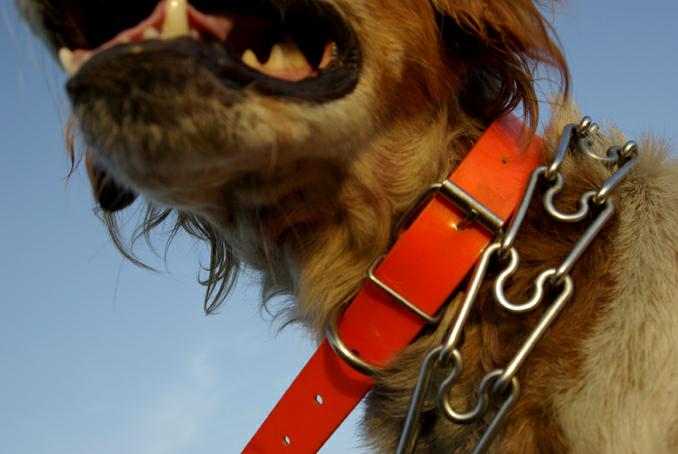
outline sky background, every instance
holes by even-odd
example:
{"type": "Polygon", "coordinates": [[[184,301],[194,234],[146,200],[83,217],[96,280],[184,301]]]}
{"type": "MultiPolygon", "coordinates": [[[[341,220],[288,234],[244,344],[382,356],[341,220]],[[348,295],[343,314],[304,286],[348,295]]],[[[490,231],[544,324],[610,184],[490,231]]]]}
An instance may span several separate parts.
{"type": "MultiPolygon", "coordinates": [[[[92,212],[93,204],[85,175],[80,171],[65,185],[69,164],[64,151],[63,124],[69,109],[62,91],[65,78],[19,22],[9,0],[0,0],[0,454],[182,454],[239,452],[309,356],[313,347],[301,330],[290,328],[277,335],[277,326],[259,313],[256,280],[244,279],[217,316],[205,317],[202,311],[202,288],[195,282],[199,262],[208,259],[204,247],[182,237],[171,250],[167,264],[142,249],[142,256],[162,271],[152,274],[123,261],[92,212]]],[[[602,122],[612,120],[633,138],[650,129],[678,144],[678,26],[678,3],[666,0],[636,2],[573,0],[559,10],[556,25],[572,70],[574,96],[585,113],[602,122]]],[[[354,432],[357,414],[325,446],[323,453],[364,453],[354,432]]]]}

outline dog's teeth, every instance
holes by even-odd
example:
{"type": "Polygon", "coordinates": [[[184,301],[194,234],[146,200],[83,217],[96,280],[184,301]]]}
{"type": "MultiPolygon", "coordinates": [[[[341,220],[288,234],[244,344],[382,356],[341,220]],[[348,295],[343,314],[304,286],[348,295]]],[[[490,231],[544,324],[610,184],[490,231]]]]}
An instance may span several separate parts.
{"type": "Polygon", "coordinates": [[[66,73],[70,76],[74,76],[78,69],[73,61],[73,52],[69,49],[64,47],[59,50],[58,55],[59,60],[62,66],[66,73]]]}
{"type": "Polygon", "coordinates": [[[143,38],[146,40],[160,39],[160,33],[155,28],[151,27],[148,28],[143,31],[143,38]]]}
{"type": "Polygon", "coordinates": [[[251,49],[247,49],[242,55],[241,60],[244,64],[255,69],[260,70],[262,66],[255,54],[251,49]]]}
{"type": "Polygon", "coordinates": [[[277,43],[272,47],[269,60],[263,65],[263,69],[273,71],[279,71],[305,69],[309,66],[306,58],[300,50],[294,43],[277,43]]]}
{"type": "Polygon", "coordinates": [[[271,70],[282,70],[286,68],[285,59],[285,52],[280,44],[277,44],[272,47],[269,59],[263,66],[264,69],[271,70]]]}
{"type": "Polygon", "coordinates": [[[77,70],[78,70],[88,62],[88,60],[92,58],[93,54],[92,53],[88,53],[83,56],[82,56],[80,60],[77,64],[77,70]]]}
{"type": "Polygon", "coordinates": [[[309,67],[309,64],[307,59],[296,44],[288,44],[283,47],[286,63],[288,69],[305,69],[309,67]]]}
{"type": "Polygon", "coordinates": [[[284,41],[274,45],[271,49],[269,57],[267,62],[262,64],[254,51],[248,48],[242,55],[241,61],[248,66],[270,76],[290,80],[302,80],[312,73],[312,69],[305,56],[294,42],[288,41],[284,41]]]}
{"type": "Polygon", "coordinates": [[[164,23],[162,27],[162,38],[169,39],[190,35],[190,31],[188,15],[188,4],[187,0],[167,0],[164,23]]]}

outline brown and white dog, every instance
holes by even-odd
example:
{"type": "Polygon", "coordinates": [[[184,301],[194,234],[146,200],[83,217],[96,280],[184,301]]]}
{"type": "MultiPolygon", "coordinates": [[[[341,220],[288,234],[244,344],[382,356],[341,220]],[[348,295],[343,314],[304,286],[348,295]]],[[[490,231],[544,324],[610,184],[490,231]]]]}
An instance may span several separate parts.
{"type": "MultiPolygon", "coordinates": [[[[193,0],[120,0],[112,3],[77,0],[16,0],[18,8],[72,76],[68,84],[75,125],[86,141],[86,161],[94,192],[115,237],[115,215],[142,194],[148,206],[145,230],[175,218],[176,228],[211,243],[212,259],[205,307],[210,312],[226,297],[241,262],[261,272],[267,296],[283,293],[296,296],[287,313],[321,337],[331,311],[359,289],[369,264],[387,249],[393,224],[426,186],[445,177],[462,159],[489,122],[522,104],[532,126],[539,120],[533,73],[542,64],[561,76],[566,93],[569,72],[549,26],[532,0],[193,0]]],[[[678,453],[678,263],[678,166],[667,160],[667,146],[649,140],[641,144],[640,164],[615,193],[618,214],[572,272],[577,293],[519,375],[524,391],[492,449],[504,453],[678,453]]],[[[364,431],[377,452],[393,452],[423,355],[445,334],[443,328],[425,334],[399,356],[370,395],[364,431]]],[[[503,316],[494,310],[484,288],[479,309],[467,327],[462,351],[468,372],[461,378],[459,395],[472,396],[480,376],[509,360],[536,319],[503,316]]],[[[524,260],[513,287],[527,290],[540,267],[556,265],[582,233],[579,228],[548,224],[535,205],[516,245],[524,260]]],[[[480,425],[458,428],[429,408],[424,418],[417,452],[468,452],[484,427],[480,425]]],[[[572,159],[563,170],[569,187],[561,202],[570,207],[581,190],[600,184],[610,174],[605,166],[572,159]]],[[[547,150],[553,150],[563,123],[579,120],[572,106],[559,109],[546,136],[547,150]]],[[[604,151],[610,144],[602,141],[595,146],[604,151]]]]}

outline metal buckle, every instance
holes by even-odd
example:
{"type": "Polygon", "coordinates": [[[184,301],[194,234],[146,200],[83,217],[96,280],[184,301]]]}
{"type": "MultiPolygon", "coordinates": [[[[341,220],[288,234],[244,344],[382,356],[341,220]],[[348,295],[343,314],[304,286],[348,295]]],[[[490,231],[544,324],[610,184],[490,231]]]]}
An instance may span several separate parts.
{"type": "MultiPolygon", "coordinates": [[[[352,368],[365,375],[375,377],[381,372],[380,368],[367,362],[362,359],[344,343],[339,334],[338,329],[339,318],[343,313],[341,306],[331,314],[329,323],[325,331],[326,337],[330,345],[337,355],[352,368]]],[[[437,316],[431,316],[412,303],[406,298],[390,287],[378,278],[375,274],[375,270],[386,256],[381,256],[373,262],[368,271],[368,277],[369,281],[392,297],[397,302],[428,324],[438,324],[442,317],[442,307],[437,316]]]]}
{"type": "Polygon", "coordinates": [[[355,370],[366,376],[377,378],[381,373],[382,368],[369,363],[360,358],[358,354],[353,351],[344,343],[339,334],[338,327],[339,320],[344,311],[344,306],[338,306],[330,316],[329,322],[325,330],[326,337],[333,351],[346,363],[355,370]]]}
{"type": "Polygon", "coordinates": [[[441,182],[430,186],[405,213],[394,229],[394,238],[411,222],[413,217],[419,212],[424,204],[437,193],[443,196],[450,202],[458,208],[468,214],[465,220],[458,226],[461,231],[469,224],[475,222],[493,234],[498,234],[503,230],[504,221],[483,204],[449,179],[446,179],[441,182]]]}
{"type": "MultiPolygon", "coordinates": [[[[397,236],[435,193],[439,193],[461,210],[469,214],[457,228],[464,229],[469,223],[476,222],[491,233],[496,235],[501,233],[504,221],[484,205],[450,180],[446,178],[443,182],[430,186],[406,212],[394,230],[395,236],[397,236]]],[[[338,307],[331,315],[325,333],[330,345],[337,355],[352,368],[365,375],[373,377],[380,375],[381,368],[367,362],[362,359],[344,343],[339,334],[338,329],[339,319],[343,312],[342,308],[338,307]]],[[[376,276],[375,270],[386,256],[381,256],[374,261],[369,268],[367,275],[370,282],[393,298],[398,303],[420,318],[426,323],[434,325],[440,322],[443,312],[442,307],[437,315],[431,316],[422,310],[376,276]]]]}

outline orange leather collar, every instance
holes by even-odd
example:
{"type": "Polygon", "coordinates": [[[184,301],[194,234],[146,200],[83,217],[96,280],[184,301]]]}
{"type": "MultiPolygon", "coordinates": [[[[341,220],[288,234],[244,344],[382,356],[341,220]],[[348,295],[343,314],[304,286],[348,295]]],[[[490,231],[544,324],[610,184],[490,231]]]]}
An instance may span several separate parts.
{"type": "MultiPolygon", "coordinates": [[[[379,279],[431,316],[439,311],[470,271],[484,249],[493,239],[492,234],[474,223],[460,228],[467,215],[441,195],[435,195],[424,206],[415,220],[401,234],[388,254],[375,271],[379,279]]],[[[374,379],[359,373],[342,360],[325,339],[243,451],[247,453],[312,453],[317,452],[374,384],[374,379]]],[[[507,220],[519,204],[532,171],[541,161],[542,140],[535,136],[527,146],[524,126],[516,117],[508,116],[492,124],[449,179],[503,220],[507,220]]],[[[416,337],[425,325],[424,321],[371,283],[367,281],[340,320],[338,331],[345,344],[369,364],[386,365],[416,337]]]]}

